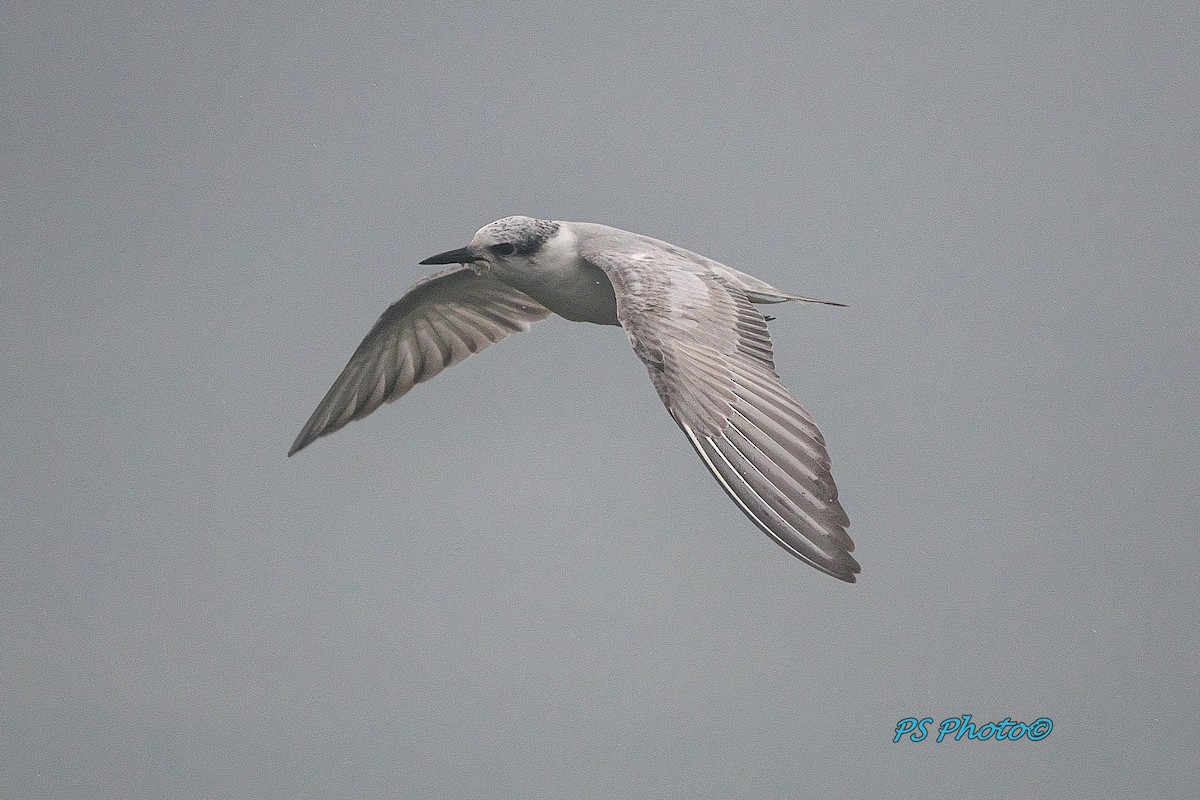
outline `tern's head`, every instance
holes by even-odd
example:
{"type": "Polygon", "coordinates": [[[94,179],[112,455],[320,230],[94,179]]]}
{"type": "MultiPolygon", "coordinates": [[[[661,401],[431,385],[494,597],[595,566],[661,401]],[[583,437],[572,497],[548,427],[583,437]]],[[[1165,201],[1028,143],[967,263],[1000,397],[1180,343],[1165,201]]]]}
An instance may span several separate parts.
{"type": "Polygon", "coordinates": [[[494,263],[514,258],[531,257],[558,231],[559,223],[522,216],[511,216],[488,224],[479,230],[467,247],[445,252],[423,260],[421,264],[442,264],[486,262],[494,263]]]}

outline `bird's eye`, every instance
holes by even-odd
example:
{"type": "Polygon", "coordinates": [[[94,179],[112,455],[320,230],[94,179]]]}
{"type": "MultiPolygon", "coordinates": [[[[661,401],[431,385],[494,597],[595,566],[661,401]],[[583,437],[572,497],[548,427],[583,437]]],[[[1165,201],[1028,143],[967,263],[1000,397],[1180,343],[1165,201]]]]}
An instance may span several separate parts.
{"type": "Polygon", "coordinates": [[[513,254],[515,250],[515,246],[511,243],[502,243],[491,246],[491,250],[495,255],[506,256],[513,254]]]}

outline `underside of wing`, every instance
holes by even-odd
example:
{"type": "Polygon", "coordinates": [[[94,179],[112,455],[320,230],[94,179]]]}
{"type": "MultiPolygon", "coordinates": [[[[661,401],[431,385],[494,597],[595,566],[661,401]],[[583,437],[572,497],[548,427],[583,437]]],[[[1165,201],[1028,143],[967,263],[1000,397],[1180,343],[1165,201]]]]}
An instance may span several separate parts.
{"type": "Polygon", "coordinates": [[[411,388],[511,334],[528,330],[531,323],[546,318],[551,312],[528,296],[488,275],[478,276],[468,267],[456,266],[422,279],[382,314],[302,429],[288,453],[289,457],[317,439],[336,431],[351,421],[363,418],[384,403],[397,400],[411,388]]]}
{"type": "Polygon", "coordinates": [[[850,554],[855,546],[846,531],[850,522],[838,499],[823,438],[805,411],[772,376],[745,369],[732,369],[734,387],[729,418],[721,428],[713,432],[699,431],[684,419],[688,415],[672,413],[701,458],[724,489],[748,517],[793,555],[840,579],[853,582],[861,567],[850,554]]]}
{"type": "Polygon", "coordinates": [[[850,522],[838,499],[824,440],[808,412],[793,398],[775,374],[770,338],[763,318],[743,291],[718,274],[672,264],[672,255],[651,251],[596,250],[586,256],[608,273],[618,299],[618,315],[664,404],[713,475],[746,516],[792,554],[838,579],[854,583],[861,567],[850,554],[855,546],[846,531],[850,522]]]}

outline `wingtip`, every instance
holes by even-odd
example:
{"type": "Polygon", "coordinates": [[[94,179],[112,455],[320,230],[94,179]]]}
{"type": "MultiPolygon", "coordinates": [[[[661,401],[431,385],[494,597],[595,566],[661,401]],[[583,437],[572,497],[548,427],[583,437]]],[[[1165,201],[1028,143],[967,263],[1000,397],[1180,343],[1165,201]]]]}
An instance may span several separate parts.
{"type": "Polygon", "coordinates": [[[852,566],[843,572],[833,575],[843,581],[852,584],[857,583],[859,573],[861,573],[861,566],[855,561],[851,560],[852,566]]]}
{"type": "Polygon", "coordinates": [[[821,561],[808,557],[792,551],[794,555],[823,572],[841,581],[853,584],[857,582],[861,567],[857,561],[847,552],[836,558],[827,558],[821,561]]]}

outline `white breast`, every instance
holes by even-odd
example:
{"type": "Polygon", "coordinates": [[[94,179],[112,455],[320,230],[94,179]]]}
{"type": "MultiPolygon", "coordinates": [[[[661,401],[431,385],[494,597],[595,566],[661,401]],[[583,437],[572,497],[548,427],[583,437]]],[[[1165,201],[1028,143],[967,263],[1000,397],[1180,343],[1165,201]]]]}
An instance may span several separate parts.
{"type": "Polygon", "coordinates": [[[564,224],[532,257],[511,259],[492,266],[496,277],[528,294],[553,312],[569,320],[611,325],[618,325],[615,296],[611,283],[602,270],[579,258],[576,248],[576,235],[564,224]]]}

